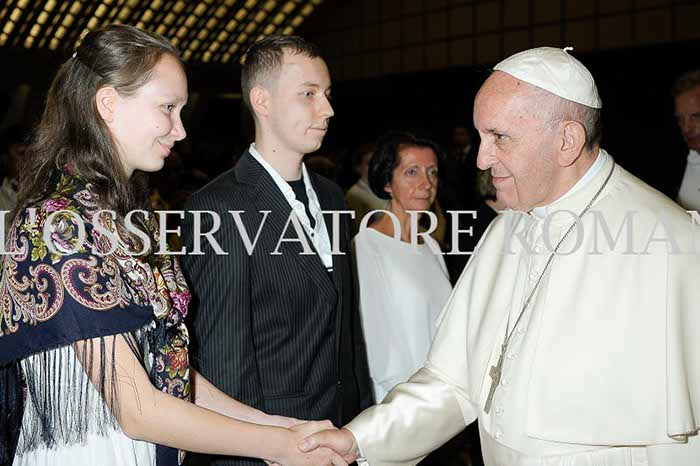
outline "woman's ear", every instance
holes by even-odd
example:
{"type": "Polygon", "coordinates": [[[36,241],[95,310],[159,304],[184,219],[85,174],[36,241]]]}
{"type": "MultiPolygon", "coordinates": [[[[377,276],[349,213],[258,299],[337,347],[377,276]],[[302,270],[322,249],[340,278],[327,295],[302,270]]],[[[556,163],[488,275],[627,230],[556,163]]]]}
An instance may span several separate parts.
{"type": "Polygon", "coordinates": [[[391,198],[392,192],[392,191],[390,183],[387,183],[384,188],[384,191],[390,195],[391,198]]]}
{"type": "Polygon", "coordinates": [[[111,123],[114,119],[115,108],[118,97],[117,91],[112,87],[103,87],[97,90],[95,97],[95,101],[99,114],[106,123],[111,123]]]}

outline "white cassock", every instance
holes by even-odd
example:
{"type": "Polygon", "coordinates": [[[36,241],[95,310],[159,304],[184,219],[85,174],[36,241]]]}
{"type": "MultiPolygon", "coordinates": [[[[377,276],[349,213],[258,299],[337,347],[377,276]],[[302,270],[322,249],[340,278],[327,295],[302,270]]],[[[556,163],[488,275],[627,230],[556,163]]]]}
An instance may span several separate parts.
{"type": "Polygon", "coordinates": [[[506,211],[492,223],[462,275],[445,308],[426,363],[408,382],[398,385],[382,403],[362,413],[346,427],[355,435],[363,455],[371,466],[412,465],[478,418],[485,465],[607,466],[611,465],[700,466],[700,282],[700,255],[693,253],[692,217],[671,201],[618,166],[589,212],[583,216],[580,230],[574,230],[552,263],[511,339],[490,415],[483,411],[491,383],[489,368],[497,363],[509,313],[512,326],[557,242],[573,222],[573,213],[579,214],[598,191],[613,168],[613,159],[602,150],[595,164],[571,192],[552,204],[528,214],[506,211]]]}

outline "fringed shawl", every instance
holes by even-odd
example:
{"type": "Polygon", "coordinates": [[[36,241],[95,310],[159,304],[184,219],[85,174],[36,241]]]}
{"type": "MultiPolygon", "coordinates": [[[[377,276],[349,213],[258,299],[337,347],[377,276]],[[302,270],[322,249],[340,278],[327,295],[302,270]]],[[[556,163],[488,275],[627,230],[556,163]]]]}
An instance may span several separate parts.
{"type": "MultiPolygon", "coordinates": [[[[63,171],[52,196],[33,208],[26,208],[18,215],[8,233],[0,283],[0,464],[11,464],[13,456],[40,447],[53,448],[82,442],[88,432],[102,433],[118,427],[118,385],[105,379],[107,374],[115,375],[113,355],[106,354],[107,340],[118,335],[124,337],[143,364],[156,388],[178,398],[189,399],[190,394],[187,346],[189,339],[184,323],[190,295],[177,261],[170,255],[153,255],[147,260],[129,254],[131,244],[109,232],[119,231],[108,215],[94,216],[99,210],[96,197],[87,183],[75,174],[63,171]],[[78,364],[64,364],[65,352],[50,351],[68,345],[87,355],[100,355],[85,358],[78,364]],[[91,400],[84,381],[86,374],[96,372],[100,375],[96,388],[102,400],[91,400]],[[36,369],[26,373],[43,375],[38,378],[25,376],[19,363],[23,361],[36,369]],[[33,409],[35,422],[22,424],[23,411],[33,409]],[[60,373],[67,367],[78,368],[70,373],[60,373]]],[[[185,454],[159,445],[157,454],[159,466],[182,461],[185,454]]],[[[150,218],[151,236],[158,240],[157,224],[150,218]]]]}

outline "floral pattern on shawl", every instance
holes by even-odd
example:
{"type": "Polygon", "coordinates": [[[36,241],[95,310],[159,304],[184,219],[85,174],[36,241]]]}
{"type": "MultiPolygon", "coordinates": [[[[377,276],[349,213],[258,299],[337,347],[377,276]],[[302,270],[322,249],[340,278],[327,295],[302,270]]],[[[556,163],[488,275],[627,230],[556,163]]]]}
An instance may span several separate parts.
{"type": "MultiPolygon", "coordinates": [[[[154,255],[148,260],[128,254],[131,244],[123,241],[124,235],[115,235],[119,229],[109,215],[99,214],[98,200],[89,184],[73,173],[63,171],[54,192],[36,207],[24,209],[16,218],[9,232],[2,261],[2,276],[0,280],[0,354],[0,363],[19,359],[60,345],[91,338],[135,331],[150,319],[145,333],[149,351],[144,362],[152,382],[157,389],[186,401],[190,396],[188,349],[189,338],[184,322],[190,294],[178,263],[172,255],[154,255]]],[[[157,223],[150,214],[147,225],[153,238],[159,240],[157,223]]]]}
{"type": "MultiPolygon", "coordinates": [[[[67,294],[80,305],[95,311],[105,311],[126,307],[133,297],[118,272],[119,268],[114,257],[89,254],[93,243],[87,236],[86,229],[92,212],[97,210],[93,197],[87,191],[77,191],[75,180],[63,175],[54,193],[36,208],[25,209],[18,216],[8,234],[0,281],[0,338],[18,332],[22,324],[34,326],[52,319],[62,308],[67,294]],[[52,241],[53,249],[46,245],[45,236],[52,241]],[[52,226],[46,225],[50,217],[52,226]]],[[[94,241],[96,252],[100,252],[101,241],[94,241]]]]}

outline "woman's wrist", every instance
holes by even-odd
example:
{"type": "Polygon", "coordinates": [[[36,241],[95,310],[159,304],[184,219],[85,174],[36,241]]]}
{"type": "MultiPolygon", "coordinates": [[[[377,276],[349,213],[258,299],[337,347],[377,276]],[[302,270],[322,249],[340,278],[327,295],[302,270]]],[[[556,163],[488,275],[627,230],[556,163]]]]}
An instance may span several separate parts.
{"type": "Polygon", "coordinates": [[[277,415],[270,415],[263,413],[263,417],[262,421],[264,424],[288,429],[300,424],[307,422],[298,419],[277,415]]]}
{"type": "Polygon", "coordinates": [[[286,428],[287,426],[282,424],[277,420],[277,416],[270,415],[262,411],[256,409],[252,409],[243,414],[244,421],[260,425],[286,428]]]}
{"type": "Polygon", "coordinates": [[[288,464],[289,454],[292,449],[297,449],[296,445],[297,440],[292,431],[286,428],[271,426],[265,426],[264,428],[269,430],[269,434],[265,436],[265,441],[261,443],[261,450],[259,458],[275,463],[282,464],[288,464]]]}

